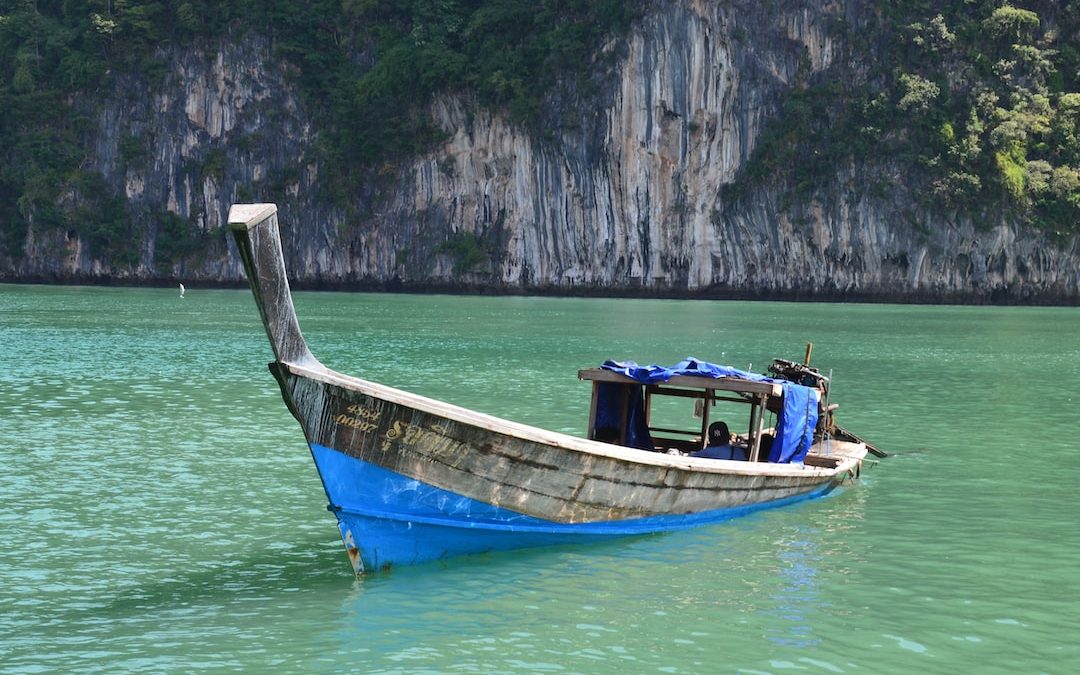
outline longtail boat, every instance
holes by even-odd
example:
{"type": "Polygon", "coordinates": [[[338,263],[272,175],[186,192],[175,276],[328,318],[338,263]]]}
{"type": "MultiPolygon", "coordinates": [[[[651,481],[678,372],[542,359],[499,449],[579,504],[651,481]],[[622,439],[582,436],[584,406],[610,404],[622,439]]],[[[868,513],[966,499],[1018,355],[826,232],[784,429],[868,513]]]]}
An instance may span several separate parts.
{"type": "Polygon", "coordinates": [[[690,359],[673,368],[612,362],[577,373],[593,387],[586,438],[528,426],[333,371],[311,354],[299,328],[282,253],[275,204],[233,204],[228,219],[274,354],[269,367],[279,385],[285,404],[302,428],[356,574],[464,554],[575,542],[684,529],[825,495],[844,482],[858,478],[869,445],[835,424],[828,378],[805,363],[775,360],[766,376],[690,359]],[[748,413],[745,423],[725,440],[746,459],[697,457],[715,420],[717,405],[736,406],[748,413]],[[675,427],[658,418],[659,402],[693,407],[691,426],[675,427]]]}

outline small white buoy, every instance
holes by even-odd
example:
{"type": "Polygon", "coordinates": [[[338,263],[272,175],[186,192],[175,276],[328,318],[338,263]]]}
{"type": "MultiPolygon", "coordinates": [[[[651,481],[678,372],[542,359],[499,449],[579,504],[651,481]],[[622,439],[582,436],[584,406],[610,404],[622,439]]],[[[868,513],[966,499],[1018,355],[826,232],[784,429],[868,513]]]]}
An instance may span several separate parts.
{"type": "Polygon", "coordinates": [[[185,292],[186,289],[182,283],[180,283],[179,286],[180,298],[184,298],[185,292]]]}

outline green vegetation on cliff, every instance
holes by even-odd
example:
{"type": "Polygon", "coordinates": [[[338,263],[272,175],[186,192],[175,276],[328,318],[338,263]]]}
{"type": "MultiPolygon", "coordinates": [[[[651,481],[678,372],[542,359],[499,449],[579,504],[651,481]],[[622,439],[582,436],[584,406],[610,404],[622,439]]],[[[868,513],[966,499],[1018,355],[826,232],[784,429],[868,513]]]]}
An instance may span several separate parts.
{"type": "Polygon", "coordinates": [[[789,178],[795,189],[807,193],[835,174],[835,170],[849,161],[888,164],[887,171],[900,171],[900,184],[885,175],[878,177],[882,190],[899,190],[909,202],[974,218],[978,222],[996,222],[1002,214],[1062,236],[1080,232],[1080,6],[1075,2],[1006,2],[1002,0],[899,0],[880,4],[881,32],[867,32],[839,22],[832,29],[850,48],[845,60],[811,81],[804,82],[787,98],[781,115],[766,134],[739,187],[764,178],[789,178]],[[887,37],[885,43],[873,43],[878,34],[887,37]]]}
{"type": "MultiPolygon", "coordinates": [[[[123,71],[139,71],[153,86],[167,70],[165,48],[197,44],[250,29],[270,37],[276,57],[290,64],[294,83],[318,116],[319,144],[313,150],[326,168],[323,187],[345,202],[355,174],[428,148],[438,138],[425,113],[434,95],[448,90],[469,92],[479,104],[503,108],[519,123],[536,124],[544,98],[559,81],[588,86],[596,52],[608,34],[626,29],[645,3],[639,0],[283,0],[222,2],[197,0],[169,3],[151,0],[0,0],[0,254],[18,255],[31,220],[41,229],[60,229],[80,234],[93,250],[119,261],[136,258],[138,242],[112,216],[115,210],[108,190],[87,190],[82,187],[102,177],[84,169],[96,98],[102,96],[109,78],[123,71]]],[[[138,143],[121,142],[119,163],[140,162],[138,143]]],[[[187,241],[165,246],[161,260],[171,260],[192,248],[187,241]]],[[[168,220],[161,230],[166,237],[183,229],[168,220]]]]}
{"type": "MultiPolygon", "coordinates": [[[[139,244],[119,189],[89,167],[99,105],[114,76],[134,72],[155,87],[168,71],[169,47],[210,46],[225,35],[234,40],[246,30],[266,35],[317,118],[318,144],[312,151],[325,166],[323,188],[344,203],[361,176],[429,147],[439,139],[426,114],[433,96],[446,91],[467,92],[478,105],[503,108],[517,123],[541,130],[549,99],[588,97],[607,61],[600,54],[607,37],[625,31],[649,5],[641,0],[245,0],[224,3],[208,0],[0,0],[0,255],[19,256],[28,226],[76,233],[90,248],[116,262],[137,261],[139,244]]],[[[873,19],[856,26],[836,19],[829,30],[847,52],[826,72],[802,79],[783,102],[780,117],[769,127],[734,191],[766,181],[784,181],[806,195],[855,160],[900,172],[899,187],[884,174],[876,179],[884,190],[907,190],[911,200],[986,222],[1001,214],[1064,236],[1080,231],[1080,10],[1075,1],[897,0],[877,3],[873,19]]],[[[199,248],[182,221],[160,217],[158,263],[181,259],[199,248]]],[[[147,161],[145,146],[125,136],[115,151],[119,171],[147,161]]],[[[221,150],[198,169],[221,171],[221,150]]]]}

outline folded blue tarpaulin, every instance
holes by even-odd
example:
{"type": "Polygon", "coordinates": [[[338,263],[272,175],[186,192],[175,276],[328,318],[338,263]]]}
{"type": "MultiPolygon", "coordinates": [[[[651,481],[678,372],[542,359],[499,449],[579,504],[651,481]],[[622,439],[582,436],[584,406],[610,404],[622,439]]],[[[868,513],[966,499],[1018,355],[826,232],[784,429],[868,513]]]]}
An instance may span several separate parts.
{"type": "Polygon", "coordinates": [[[726,366],[715,364],[690,357],[671,367],[666,367],[655,365],[641,366],[631,361],[620,362],[609,360],[602,364],[601,368],[622,374],[643,384],[652,384],[669,381],[672,377],[686,375],[713,378],[729,377],[751,381],[782,384],[783,390],[783,405],[777,420],[777,434],[768,461],[776,463],[801,463],[812,444],[814,431],[818,418],[819,392],[815,389],[783,380],[726,366]]]}
{"type": "Polygon", "coordinates": [[[604,362],[601,367],[627,376],[641,383],[648,384],[668,381],[672,376],[688,375],[717,378],[729,377],[759,382],[783,383],[785,381],[727,366],[715,364],[690,357],[671,367],[665,367],[657,365],[640,366],[632,361],[619,362],[610,360],[604,362]]]}

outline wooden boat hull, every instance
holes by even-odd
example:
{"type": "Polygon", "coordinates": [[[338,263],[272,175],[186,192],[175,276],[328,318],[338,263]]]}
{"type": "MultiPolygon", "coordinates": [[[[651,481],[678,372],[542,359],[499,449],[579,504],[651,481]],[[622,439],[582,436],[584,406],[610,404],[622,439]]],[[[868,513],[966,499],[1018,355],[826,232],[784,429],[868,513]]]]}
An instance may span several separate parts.
{"type": "Polygon", "coordinates": [[[766,465],[671,456],[612,446],[513,423],[330,371],[272,364],[283,393],[301,424],[353,565],[357,573],[459,555],[684,529],[824,495],[858,471],[854,462],[841,471],[805,466],[766,465]]]}
{"type": "Polygon", "coordinates": [[[331,371],[314,358],[303,340],[292,304],[273,205],[236,205],[229,218],[276,360],[269,366],[281,388],[283,399],[303,430],[356,573],[464,554],[683,529],[823,495],[858,473],[865,445],[835,442],[828,466],[777,464],[694,458],[638,450],[531,427],[331,371]]]}

